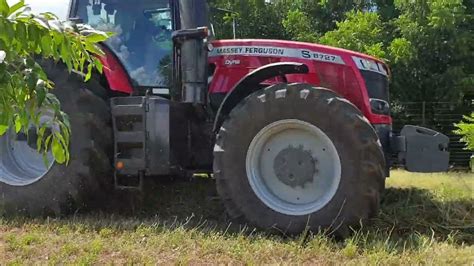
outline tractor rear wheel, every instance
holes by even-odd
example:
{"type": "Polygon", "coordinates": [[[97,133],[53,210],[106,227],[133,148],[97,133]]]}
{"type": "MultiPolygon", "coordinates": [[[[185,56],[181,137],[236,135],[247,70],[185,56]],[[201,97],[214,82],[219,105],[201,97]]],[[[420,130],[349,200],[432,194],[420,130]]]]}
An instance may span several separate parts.
{"type": "Polygon", "coordinates": [[[377,135],[373,128],[356,107],[330,90],[318,88],[305,84],[278,84],[254,93],[242,101],[230,114],[218,133],[214,153],[214,170],[217,182],[217,189],[231,218],[241,218],[255,226],[266,229],[274,229],[291,234],[299,233],[307,229],[314,230],[328,230],[341,234],[347,233],[350,226],[356,225],[376,214],[385,180],[385,160],[377,135]]]}
{"type": "MultiPolygon", "coordinates": [[[[10,132],[0,138],[0,214],[35,216],[57,215],[70,213],[86,206],[90,207],[91,199],[102,194],[104,187],[111,184],[111,164],[108,153],[111,147],[112,133],[110,122],[110,114],[107,102],[95,92],[106,92],[98,82],[93,80],[84,84],[84,79],[80,75],[68,73],[64,68],[51,63],[45,66],[46,73],[55,84],[53,92],[60,101],[63,111],[67,113],[70,119],[72,134],[70,145],[70,161],[68,165],[61,165],[53,163],[52,156],[49,156],[50,165],[45,165],[41,154],[37,153],[34,143],[29,143],[26,137],[10,132]]],[[[35,134],[34,126],[29,134],[35,134]]]]}

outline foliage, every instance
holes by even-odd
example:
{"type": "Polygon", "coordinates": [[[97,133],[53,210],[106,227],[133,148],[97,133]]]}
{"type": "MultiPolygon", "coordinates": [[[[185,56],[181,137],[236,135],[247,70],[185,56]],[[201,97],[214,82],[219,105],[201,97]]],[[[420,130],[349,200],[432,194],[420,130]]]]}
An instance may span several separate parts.
{"type": "Polygon", "coordinates": [[[457,130],[453,132],[464,137],[460,140],[466,143],[466,149],[469,150],[474,151],[474,112],[473,112],[468,116],[464,116],[465,121],[461,121],[460,123],[454,125],[457,127],[457,130]]]}
{"type": "Polygon", "coordinates": [[[302,14],[302,20],[308,20],[311,27],[311,32],[317,36],[321,36],[326,32],[334,29],[338,21],[342,21],[345,17],[346,13],[352,10],[364,10],[370,7],[372,1],[368,0],[341,0],[337,1],[319,0],[281,0],[272,2],[274,3],[284,4],[288,9],[287,13],[298,11],[302,14]]]}
{"type": "Polygon", "coordinates": [[[69,71],[74,71],[86,72],[85,80],[90,79],[93,69],[102,70],[102,66],[97,58],[92,54],[101,55],[101,51],[96,44],[107,39],[109,35],[89,28],[85,26],[77,26],[66,23],[61,23],[54,14],[48,13],[37,15],[29,14],[29,10],[23,0],[11,6],[5,0],[0,0],[0,136],[5,134],[9,130],[14,130],[17,134],[21,131],[27,134],[31,128],[36,128],[38,151],[45,153],[50,150],[58,163],[66,163],[70,157],[68,151],[69,145],[70,127],[67,115],[61,111],[59,101],[51,92],[55,85],[48,78],[38,62],[39,58],[60,61],[66,65],[69,71]]]}
{"type": "Polygon", "coordinates": [[[474,84],[474,69],[471,64],[474,59],[474,44],[472,40],[474,36],[474,24],[472,13],[468,13],[467,7],[462,0],[445,1],[441,0],[419,1],[397,0],[394,5],[400,12],[399,17],[389,21],[394,27],[391,36],[406,40],[406,49],[412,51],[405,56],[395,53],[390,55],[394,75],[393,86],[393,93],[396,98],[413,101],[459,101],[468,94],[473,92],[474,84]]]}
{"type": "Polygon", "coordinates": [[[269,4],[264,0],[247,0],[243,1],[221,0],[210,0],[210,6],[214,8],[226,9],[233,12],[218,12],[214,11],[212,18],[214,26],[219,28],[217,37],[220,39],[228,38],[232,38],[232,29],[231,25],[234,18],[237,23],[237,38],[287,39],[286,33],[281,22],[285,17],[287,8],[281,3],[269,4]]]}
{"type": "Polygon", "coordinates": [[[338,1],[318,0],[242,0],[238,1],[228,0],[209,0],[209,3],[212,8],[222,8],[233,12],[232,14],[228,12],[214,12],[212,18],[214,26],[223,30],[223,34],[218,35],[219,38],[231,38],[231,28],[232,18],[235,18],[237,22],[237,38],[243,38],[288,39],[308,41],[316,41],[315,36],[320,36],[326,32],[335,28],[336,22],[344,18],[346,12],[354,9],[361,10],[370,6],[371,0],[342,0],[338,1]]]}
{"type": "Polygon", "coordinates": [[[385,52],[383,48],[383,42],[384,38],[383,34],[384,30],[382,23],[378,14],[377,13],[357,11],[351,11],[346,14],[346,20],[337,23],[337,29],[327,32],[320,40],[321,43],[325,44],[362,52],[381,58],[385,58],[385,52]]]}
{"type": "Polygon", "coordinates": [[[294,40],[306,42],[316,42],[317,38],[316,33],[312,31],[311,22],[309,17],[303,12],[299,10],[290,10],[287,14],[286,18],[282,22],[285,29],[290,35],[294,40]]]}
{"type": "Polygon", "coordinates": [[[473,26],[465,25],[467,21],[472,21],[472,14],[466,13],[466,7],[461,0],[447,1],[440,0],[422,1],[396,0],[393,7],[399,15],[384,22],[378,12],[349,12],[345,21],[337,23],[337,29],[327,32],[320,41],[333,45],[367,53],[388,60],[393,70],[392,94],[393,98],[402,101],[459,101],[474,88],[472,67],[469,66],[474,58],[472,39],[474,36],[472,32],[473,26]]]}

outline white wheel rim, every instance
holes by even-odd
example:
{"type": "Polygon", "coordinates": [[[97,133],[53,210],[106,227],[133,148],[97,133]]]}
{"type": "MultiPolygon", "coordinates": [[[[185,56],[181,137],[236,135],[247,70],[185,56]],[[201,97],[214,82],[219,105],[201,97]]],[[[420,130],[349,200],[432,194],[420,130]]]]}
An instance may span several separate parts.
{"type": "MultiPolygon", "coordinates": [[[[0,137],[0,182],[13,186],[25,186],[30,185],[38,181],[46,175],[52,167],[55,162],[51,153],[46,154],[48,165],[46,165],[42,154],[38,152],[36,148],[31,146],[34,143],[28,143],[25,135],[23,135],[21,139],[13,130],[9,130],[6,134],[0,137]]],[[[51,114],[41,116],[40,123],[49,121],[51,118],[51,114]]],[[[34,131],[33,126],[32,129],[34,131]]]]}
{"type": "Polygon", "coordinates": [[[324,207],[335,195],[341,179],[341,162],[337,151],[331,139],[319,128],[309,123],[295,119],[279,120],[266,126],[254,137],[247,151],[246,164],[246,171],[249,182],[256,196],[267,206],[275,211],[283,214],[299,216],[313,213],[324,207]]]}

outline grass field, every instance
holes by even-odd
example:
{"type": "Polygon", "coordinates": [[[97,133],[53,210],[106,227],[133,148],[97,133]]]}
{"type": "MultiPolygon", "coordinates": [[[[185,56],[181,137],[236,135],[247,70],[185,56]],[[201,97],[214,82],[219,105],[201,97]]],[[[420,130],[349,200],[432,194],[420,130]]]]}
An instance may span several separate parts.
{"type": "MultiPolygon", "coordinates": [[[[365,227],[354,232],[352,236],[344,241],[335,240],[322,234],[304,234],[294,238],[267,234],[229,223],[213,188],[213,181],[208,179],[197,179],[189,183],[155,185],[155,195],[145,199],[150,204],[143,208],[135,208],[135,214],[102,213],[98,214],[80,214],[63,219],[0,219],[0,265],[11,264],[71,264],[163,264],[174,263],[183,264],[206,263],[259,264],[263,263],[306,264],[437,264],[474,265],[474,175],[465,173],[435,174],[411,174],[401,171],[393,171],[378,218],[365,227]]],[[[121,205],[130,205],[127,200],[121,205]]]]}

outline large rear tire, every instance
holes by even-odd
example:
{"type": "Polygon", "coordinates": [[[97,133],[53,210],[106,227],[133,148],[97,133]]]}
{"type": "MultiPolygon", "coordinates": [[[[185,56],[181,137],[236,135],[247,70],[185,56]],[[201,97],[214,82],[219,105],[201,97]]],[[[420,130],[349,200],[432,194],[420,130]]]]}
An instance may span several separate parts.
{"type": "Polygon", "coordinates": [[[28,149],[26,143],[22,143],[11,134],[0,137],[0,214],[14,215],[41,216],[66,214],[98,204],[93,201],[102,195],[104,189],[112,186],[111,163],[108,154],[112,146],[112,133],[108,103],[96,93],[106,94],[104,88],[95,80],[85,83],[82,76],[72,73],[68,73],[65,68],[51,63],[45,66],[46,73],[55,84],[55,88],[53,92],[61,102],[62,110],[68,114],[70,119],[72,134],[70,145],[70,161],[68,165],[53,164],[48,167],[42,163],[34,149],[28,149]],[[29,160],[24,162],[19,160],[28,156],[29,160]],[[18,147],[22,147],[22,150],[13,150],[18,147]]]}
{"type": "Polygon", "coordinates": [[[384,188],[385,176],[385,163],[384,156],[374,129],[355,106],[331,91],[323,88],[315,88],[306,84],[278,84],[254,93],[241,102],[230,114],[218,133],[214,153],[214,170],[217,181],[217,189],[230,216],[235,219],[242,218],[251,224],[264,229],[274,229],[291,234],[299,233],[308,228],[314,231],[327,229],[344,235],[350,226],[358,225],[363,221],[375,215],[379,207],[380,195],[384,188]]]}

